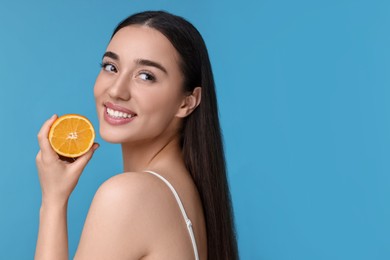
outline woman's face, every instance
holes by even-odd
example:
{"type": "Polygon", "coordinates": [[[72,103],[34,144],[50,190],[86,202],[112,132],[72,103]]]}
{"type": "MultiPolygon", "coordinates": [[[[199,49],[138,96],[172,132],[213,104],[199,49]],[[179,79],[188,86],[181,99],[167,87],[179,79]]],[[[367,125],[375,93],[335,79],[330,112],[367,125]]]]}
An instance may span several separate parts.
{"type": "Polygon", "coordinates": [[[103,139],[109,142],[118,143],[153,140],[158,137],[177,132],[180,125],[180,118],[176,116],[185,96],[182,88],[183,76],[179,67],[179,55],[168,39],[162,34],[156,30],[145,26],[128,26],[119,30],[111,40],[103,57],[102,68],[96,80],[94,91],[100,127],[100,133],[103,139]]]}

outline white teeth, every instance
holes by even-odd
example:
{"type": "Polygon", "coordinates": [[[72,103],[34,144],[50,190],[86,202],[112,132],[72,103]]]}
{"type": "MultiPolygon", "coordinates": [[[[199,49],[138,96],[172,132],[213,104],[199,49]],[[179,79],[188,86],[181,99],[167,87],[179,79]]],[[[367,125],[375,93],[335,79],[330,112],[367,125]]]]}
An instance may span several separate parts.
{"type": "Polygon", "coordinates": [[[107,113],[112,117],[121,118],[129,118],[133,117],[133,115],[118,111],[112,110],[114,109],[106,108],[107,113]]]}

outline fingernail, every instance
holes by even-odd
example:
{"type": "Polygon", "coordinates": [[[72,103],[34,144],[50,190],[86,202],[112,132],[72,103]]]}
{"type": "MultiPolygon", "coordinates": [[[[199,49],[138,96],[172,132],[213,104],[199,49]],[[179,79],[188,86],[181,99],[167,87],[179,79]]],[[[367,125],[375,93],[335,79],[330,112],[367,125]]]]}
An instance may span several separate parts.
{"type": "Polygon", "coordinates": [[[56,115],[57,114],[53,114],[51,118],[49,119],[53,119],[56,115]]]}
{"type": "Polygon", "coordinates": [[[98,149],[99,148],[99,144],[94,144],[93,149],[94,151],[98,149]]]}

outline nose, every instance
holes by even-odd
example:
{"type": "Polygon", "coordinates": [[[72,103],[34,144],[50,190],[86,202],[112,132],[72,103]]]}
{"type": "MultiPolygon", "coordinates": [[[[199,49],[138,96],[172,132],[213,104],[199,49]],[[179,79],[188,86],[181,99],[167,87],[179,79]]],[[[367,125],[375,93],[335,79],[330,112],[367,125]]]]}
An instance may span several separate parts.
{"type": "Polygon", "coordinates": [[[119,75],[108,89],[108,94],[112,99],[121,100],[129,100],[131,96],[130,93],[130,82],[129,78],[124,75],[119,75]]]}

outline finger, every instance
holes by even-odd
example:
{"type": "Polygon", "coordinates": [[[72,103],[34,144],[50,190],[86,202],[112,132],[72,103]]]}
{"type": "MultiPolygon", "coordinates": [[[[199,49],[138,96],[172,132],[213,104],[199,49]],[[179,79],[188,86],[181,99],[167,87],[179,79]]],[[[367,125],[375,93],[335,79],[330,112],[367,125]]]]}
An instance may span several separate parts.
{"type": "Polygon", "coordinates": [[[41,151],[40,149],[36,156],[36,163],[39,163],[41,160],[41,151]]]}
{"type": "Polygon", "coordinates": [[[57,118],[57,115],[54,115],[44,123],[41,128],[38,134],[38,139],[39,145],[41,149],[42,155],[44,157],[46,156],[58,158],[57,154],[55,152],[52,148],[50,144],[48,139],[48,135],[50,130],[50,128],[53,123],[57,118]]]}
{"type": "Polygon", "coordinates": [[[94,143],[94,144],[87,153],[78,158],[77,159],[76,161],[72,163],[72,167],[74,167],[81,173],[82,171],[85,167],[92,157],[94,153],[99,146],[99,144],[98,143],[94,143]]]}

